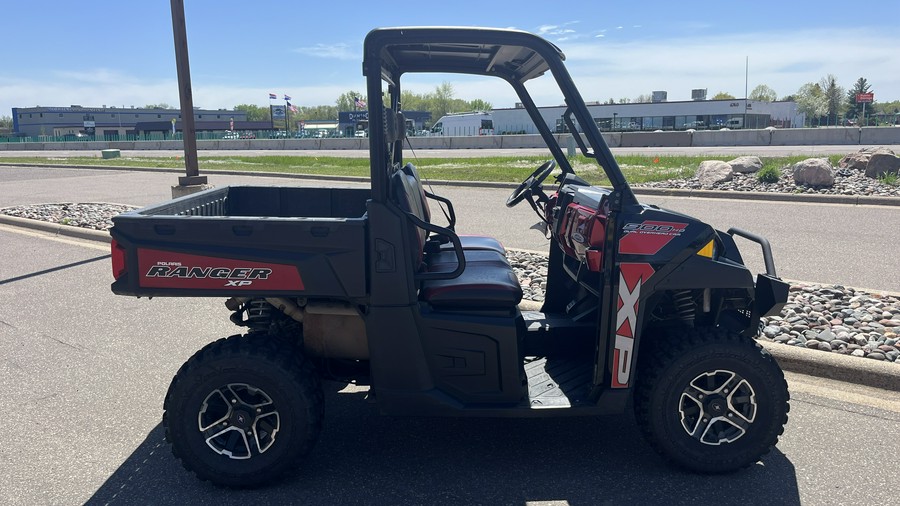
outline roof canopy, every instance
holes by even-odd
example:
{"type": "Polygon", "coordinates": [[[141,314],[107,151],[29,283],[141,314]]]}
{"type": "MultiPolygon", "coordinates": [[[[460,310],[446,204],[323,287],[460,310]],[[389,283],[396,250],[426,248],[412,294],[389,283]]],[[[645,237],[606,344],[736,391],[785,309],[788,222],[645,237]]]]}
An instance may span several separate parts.
{"type": "Polygon", "coordinates": [[[386,73],[429,72],[444,72],[499,76],[509,80],[523,82],[541,75],[551,68],[542,53],[547,52],[558,61],[564,60],[564,55],[557,47],[544,39],[529,33],[515,30],[440,27],[436,28],[389,28],[373,30],[366,38],[366,58],[380,50],[386,73]]]}

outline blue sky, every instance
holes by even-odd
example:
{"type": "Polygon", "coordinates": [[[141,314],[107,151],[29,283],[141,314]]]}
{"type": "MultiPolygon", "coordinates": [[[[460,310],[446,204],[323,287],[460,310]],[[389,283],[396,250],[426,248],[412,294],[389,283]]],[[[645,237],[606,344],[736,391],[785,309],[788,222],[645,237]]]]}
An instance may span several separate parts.
{"type": "MultiPolygon", "coordinates": [[[[338,95],[349,90],[365,90],[361,70],[362,41],[368,31],[377,26],[444,25],[512,27],[541,34],[556,43],[567,55],[567,64],[586,101],[629,98],[666,89],[669,101],[689,99],[692,88],[707,88],[710,96],[721,90],[742,98],[745,85],[745,59],[749,57],[749,88],[766,83],[782,96],[795,92],[802,85],[833,73],[846,89],[862,76],[871,84],[877,101],[900,100],[900,1],[859,2],[798,2],[759,0],[751,2],[640,2],[564,1],[474,2],[470,1],[310,2],[211,0],[187,0],[185,6],[195,107],[228,108],[241,103],[268,104],[268,93],[290,94],[297,105],[333,104],[338,95]]],[[[0,54],[0,115],[10,115],[12,107],[83,105],[141,106],[151,103],[179,104],[169,0],[4,1],[4,46],[0,54]]],[[[497,107],[511,107],[516,99],[506,84],[428,75],[407,81],[406,88],[427,93],[443,80],[451,80],[458,98],[487,100],[497,107]]],[[[550,90],[532,90],[539,105],[556,105],[560,100],[550,90]]]]}

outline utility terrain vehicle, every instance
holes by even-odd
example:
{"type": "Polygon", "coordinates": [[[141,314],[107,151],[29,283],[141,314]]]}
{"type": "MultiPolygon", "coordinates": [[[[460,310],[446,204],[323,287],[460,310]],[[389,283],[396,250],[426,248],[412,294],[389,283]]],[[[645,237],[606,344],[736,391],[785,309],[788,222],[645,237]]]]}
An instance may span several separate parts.
{"type": "Polygon", "coordinates": [[[112,235],[113,292],[126,296],[226,297],[232,321],[247,331],[207,345],[180,367],[165,398],[163,424],[174,454],[199,477],[224,486],[253,487],[275,480],[302,462],[324,424],[322,379],[369,385],[368,399],[387,415],[526,417],[617,414],[632,407],[644,435],[665,458],[686,469],[708,473],[728,472],[754,463],[776,443],[787,419],[789,392],[778,364],[754,340],[761,316],[780,311],[789,287],[777,278],[767,240],[741,230],[718,231],[694,218],[637,202],[563,63],[564,54],[550,42],[526,32],[471,28],[394,28],[373,30],[365,39],[363,69],[368,82],[371,188],[229,187],[213,189],[115,217],[112,235]],[[508,207],[526,200],[547,224],[549,263],[545,301],[539,311],[520,311],[522,290],[499,242],[490,237],[458,235],[452,202],[424,190],[415,166],[404,156],[405,122],[401,109],[401,76],[417,72],[446,72],[499,77],[511,85],[545,141],[553,159],[538,167],[508,198],[508,207]],[[596,160],[612,184],[595,188],[577,176],[553,133],[526,89],[526,82],[546,74],[558,85],[567,106],[563,117],[583,155],[596,160]],[[732,235],[743,236],[761,245],[767,273],[755,277],[745,266],[732,235]],[[444,208],[448,224],[431,222],[431,202],[444,208]],[[552,189],[541,185],[557,166],[561,170],[552,189]]]}

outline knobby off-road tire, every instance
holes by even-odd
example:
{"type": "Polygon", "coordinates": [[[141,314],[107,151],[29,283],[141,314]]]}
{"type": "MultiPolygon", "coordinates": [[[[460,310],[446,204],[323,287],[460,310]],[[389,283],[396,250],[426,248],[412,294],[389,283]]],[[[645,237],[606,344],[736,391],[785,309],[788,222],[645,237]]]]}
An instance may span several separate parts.
{"type": "Polygon", "coordinates": [[[323,419],[323,393],[319,379],[313,367],[291,343],[271,336],[250,334],[231,336],[207,345],[185,363],[173,379],[165,398],[163,421],[166,437],[176,458],[180,459],[184,467],[198,476],[217,485],[236,488],[252,488],[272,482],[299,466],[301,460],[312,448],[321,430],[323,419]]]}
{"type": "Polygon", "coordinates": [[[664,458],[683,468],[699,473],[727,473],[746,467],[756,462],[774,446],[784,429],[789,409],[789,395],[782,371],[773,358],[755,342],[722,329],[698,328],[669,333],[658,337],[640,360],[638,382],[635,394],[635,415],[645,437],[664,458]]]}

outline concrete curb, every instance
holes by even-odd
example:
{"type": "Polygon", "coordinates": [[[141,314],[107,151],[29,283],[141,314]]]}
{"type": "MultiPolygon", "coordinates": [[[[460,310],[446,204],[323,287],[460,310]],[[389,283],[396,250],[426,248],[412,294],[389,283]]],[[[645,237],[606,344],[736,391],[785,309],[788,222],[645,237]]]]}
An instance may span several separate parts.
{"type": "Polygon", "coordinates": [[[845,356],[831,352],[812,350],[781,344],[762,341],[758,341],[777,361],[783,370],[806,375],[824,378],[892,391],[900,392],[900,365],[892,363],[857,357],[845,356]]]}
{"type": "MultiPolygon", "coordinates": [[[[754,192],[707,190],[631,187],[635,195],[689,198],[706,198],[740,200],[795,202],[833,204],[860,205],[900,206],[900,197],[806,194],[790,194],[775,192],[754,192]]],[[[202,172],[209,175],[227,175],[298,179],[339,181],[365,183],[370,181],[369,177],[349,176],[330,176],[265,172],[258,172],[210,169],[202,172]]],[[[78,165],[20,164],[0,162],[0,166],[119,171],[156,172],[183,174],[182,169],[138,167],[78,165]]],[[[465,181],[423,180],[424,185],[514,189],[520,185],[517,183],[465,181]]]]}
{"type": "Polygon", "coordinates": [[[0,215],[0,224],[4,224],[24,228],[47,232],[57,235],[99,242],[111,243],[111,239],[110,234],[106,231],[102,231],[36,220],[5,215],[0,215]]]}
{"type": "Polygon", "coordinates": [[[679,197],[686,198],[709,198],[739,200],[772,201],[815,203],[855,205],[869,205],[900,206],[900,198],[896,197],[863,196],[847,195],[797,194],[791,194],[775,192],[726,191],[718,190],[693,190],[632,187],[633,192],[638,195],[679,197]]]}

